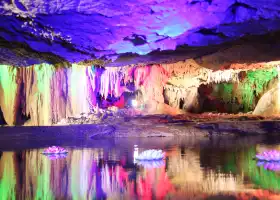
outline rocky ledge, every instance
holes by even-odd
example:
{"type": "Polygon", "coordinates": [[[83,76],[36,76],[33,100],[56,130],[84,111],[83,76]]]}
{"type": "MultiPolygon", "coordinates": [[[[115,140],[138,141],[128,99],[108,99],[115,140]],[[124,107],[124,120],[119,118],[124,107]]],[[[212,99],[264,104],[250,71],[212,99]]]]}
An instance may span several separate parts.
{"type": "Polygon", "coordinates": [[[75,126],[83,124],[91,124],[91,131],[87,131],[86,137],[90,138],[117,137],[160,137],[183,136],[203,136],[226,135],[242,135],[275,134],[280,133],[280,122],[277,116],[268,118],[246,114],[235,115],[207,113],[199,115],[189,114],[172,116],[170,115],[142,115],[139,111],[132,109],[118,109],[113,107],[105,110],[101,109],[96,109],[89,113],[82,113],[81,115],[74,117],[69,117],[60,121],[56,126],[67,126],[71,125],[75,126]]]}

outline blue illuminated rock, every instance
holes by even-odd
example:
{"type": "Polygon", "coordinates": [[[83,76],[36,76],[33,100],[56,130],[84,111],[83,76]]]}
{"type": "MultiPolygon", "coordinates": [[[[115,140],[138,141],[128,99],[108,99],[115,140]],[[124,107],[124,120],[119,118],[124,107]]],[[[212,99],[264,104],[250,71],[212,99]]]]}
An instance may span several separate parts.
{"type": "Polygon", "coordinates": [[[128,53],[140,55],[146,55],[154,51],[174,50],[180,46],[184,45],[193,47],[215,45],[234,40],[247,35],[257,35],[280,30],[280,2],[276,0],[200,0],[100,0],[24,0],[2,0],[0,4],[0,41],[5,42],[5,48],[1,47],[0,52],[5,52],[4,56],[0,56],[0,62],[6,64],[25,65],[39,63],[53,56],[69,62],[77,62],[99,58],[104,60],[109,59],[115,60],[120,55],[128,53]],[[34,52],[25,58],[21,48],[34,52]],[[48,56],[37,56],[36,52],[48,54],[48,56]]]}

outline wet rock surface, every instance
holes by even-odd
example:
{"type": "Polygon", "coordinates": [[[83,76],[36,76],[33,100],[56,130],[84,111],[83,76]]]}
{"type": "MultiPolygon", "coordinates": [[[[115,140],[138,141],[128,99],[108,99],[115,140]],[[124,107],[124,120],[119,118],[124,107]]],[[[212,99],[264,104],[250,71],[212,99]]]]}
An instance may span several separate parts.
{"type": "Polygon", "coordinates": [[[188,117],[185,115],[178,116],[160,115],[139,115],[141,114],[135,115],[136,111],[131,109],[109,110],[104,110],[100,109],[94,113],[82,114],[81,116],[71,117],[62,120],[58,125],[62,127],[66,125],[71,125],[68,127],[82,126],[82,124],[87,124],[86,126],[91,127],[91,131],[85,134],[87,138],[119,137],[162,137],[185,136],[199,136],[232,135],[243,136],[248,135],[271,134],[276,134],[280,133],[280,121],[277,121],[277,118],[271,119],[267,119],[260,117],[248,115],[249,116],[223,115],[213,114],[204,115],[189,115],[188,117]]]}
{"type": "Polygon", "coordinates": [[[96,126],[96,130],[89,134],[88,137],[92,138],[107,137],[168,137],[172,136],[195,135],[204,135],[208,133],[203,133],[203,131],[198,133],[194,128],[190,126],[186,126],[179,120],[179,125],[174,122],[171,116],[163,115],[136,115],[138,112],[132,109],[108,110],[98,109],[98,111],[92,113],[86,114],[82,114],[79,116],[74,117],[70,117],[66,119],[61,120],[57,125],[68,125],[93,124],[96,126]]]}

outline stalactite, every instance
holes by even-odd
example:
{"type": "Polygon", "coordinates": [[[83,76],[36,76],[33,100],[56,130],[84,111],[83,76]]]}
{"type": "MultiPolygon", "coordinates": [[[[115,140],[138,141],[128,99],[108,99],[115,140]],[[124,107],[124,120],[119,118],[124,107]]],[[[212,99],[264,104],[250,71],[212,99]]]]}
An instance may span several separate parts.
{"type": "MultiPolygon", "coordinates": [[[[198,65],[192,60],[186,60],[188,61],[170,64],[118,68],[114,67],[106,68],[100,68],[81,66],[73,64],[71,68],[63,69],[55,69],[52,65],[43,64],[19,69],[20,73],[20,81],[24,86],[23,95],[25,98],[23,115],[30,116],[31,119],[28,125],[49,125],[69,116],[73,116],[89,112],[93,107],[97,105],[96,96],[99,93],[105,99],[112,95],[116,98],[121,97],[124,91],[129,91],[125,85],[133,81],[136,88],[142,95],[141,97],[144,104],[155,105],[164,103],[163,90],[168,80],[174,87],[183,88],[181,92],[168,90],[167,95],[171,95],[169,100],[173,101],[172,106],[179,107],[180,101],[184,101],[184,107],[189,108],[192,101],[188,101],[189,98],[195,99],[196,94],[195,89],[189,89],[198,86],[204,81],[227,81],[231,78],[230,71],[226,72],[213,72],[198,65]],[[171,75],[176,78],[171,79],[171,75]]],[[[12,78],[10,70],[5,77],[9,77],[10,82],[15,82],[16,78],[12,78]]],[[[6,111],[5,115],[13,116],[10,111],[6,111]]],[[[18,89],[16,84],[11,84],[15,88],[11,91],[18,89]]],[[[8,124],[12,125],[13,120],[9,120],[8,124]]],[[[123,105],[123,101],[118,101],[123,105]]],[[[122,105],[117,106],[122,107],[122,105]]]]}
{"type": "Polygon", "coordinates": [[[175,108],[178,108],[179,110],[180,104],[181,97],[182,98],[186,97],[186,90],[183,88],[173,87],[175,86],[170,85],[166,85],[165,88],[165,94],[167,98],[168,96],[169,105],[175,108]]]}
{"type": "Polygon", "coordinates": [[[20,75],[22,79],[21,81],[24,86],[23,89],[24,90],[23,93],[24,93],[23,95],[25,98],[24,105],[23,105],[25,109],[22,111],[25,116],[28,116],[31,109],[32,99],[33,95],[32,91],[34,80],[34,71],[33,67],[27,67],[29,68],[24,68],[20,69],[20,75]]]}
{"type": "Polygon", "coordinates": [[[96,105],[96,94],[101,93],[106,100],[109,94],[119,98],[125,89],[121,85],[122,75],[117,68],[109,68],[105,70],[98,68],[74,65],[70,68],[64,68],[55,69],[53,65],[43,64],[24,68],[16,68],[8,66],[4,66],[1,68],[0,91],[2,97],[0,100],[1,104],[1,108],[4,114],[5,119],[10,126],[16,123],[16,114],[20,114],[17,109],[19,103],[22,103],[23,110],[23,114],[30,117],[30,121],[27,122],[26,125],[50,125],[57,122],[63,118],[90,112],[91,108],[96,105]],[[21,102],[16,99],[20,97],[19,93],[20,85],[23,85],[22,97],[21,102]]]}
{"type": "Polygon", "coordinates": [[[51,94],[50,99],[51,109],[51,114],[52,122],[55,123],[66,117],[68,112],[67,111],[68,108],[66,103],[70,101],[68,95],[69,93],[67,85],[68,78],[67,77],[67,69],[62,68],[58,68],[55,72],[52,77],[51,82],[51,94]]]}
{"type": "Polygon", "coordinates": [[[89,96],[88,96],[87,100],[91,110],[96,106],[96,91],[98,88],[98,83],[97,85],[96,80],[98,77],[98,68],[97,68],[93,66],[91,67],[87,67],[88,84],[88,88],[87,86],[89,96]]]}
{"type": "Polygon", "coordinates": [[[240,70],[235,70],[229,69],[231,70],[221,70],[213,72],[214,71],[209,70],[208,73],[207,83],[214,83],[231,82],[239,82],[239,74],[240,70]]]}
{"type": "Polygon", "coordinates": [[[118,97],[123,93],[124,89],[125,88],[121,87],[121,80],[123,79],[123,75],[120,72],[119,68],[113,67],[109,67],[111,68],[106,68],[102,74],[100,80],[100,94],[105,98],[103,99],[107,99],[108,95],[113,95],[116,97],[118,97]]]}
{"type": "Polygon", "coordinates": [[[75,65],[69,69],[56,69],[52,66],[44,64],[25,68],[21,68],[20,71],[22,82],[24,86],[25,106],[23,115],[30,116],[31,119],[28,125],[49,125],[58,121],[62,118],[69,116],[77,115],[84,112],[85,113],[90,111],[90,103],[95,103],[95,96],[94,92],[95,88],[95,77],[92,73],[90,67],[83,67],[75,65]]]}
{"type": "Polygon", "coordinates": [[[51,86],[50,88],[51,79],[55,69],[53,66],[49,65],[38,65],[34,67],[35,71],[35,75],[37,82],[37,89],[38,87],[37,93],[35,93],[34,97],[37,98],[37,103],[33,104],[34,106],[33,111],[35,110],[39,110],[42,112],[33,112],[31,111],[32,114],[35,114],[35,116],[30,116],[34,119],[38,118],[38,125],[47,125],[52,123],[51,114],[51,106],[52,106],[50,102],[51,96],[51,86]]]}
{"type": "Polygon", "coordinates": [[[0,106],[4,116],[6,122],[10,125],[14,125],[16,122],[16,115],[18,111],[19,87],[18,82],[17,84],[18,74],[18,68],[10,66],[4,65],[0,65],[0,97],[1,95],[0,102],[0,106]]]}
{"type": "Polygon", "coordinates": [[[21,69],[25,71],[23,79],[25,86],[26,107],[25,112],[26,115],[30,115],[31,120],[29,125],[47,125],[52,124],[52,115],[51,94],[52,96],[51,89],[51,80],[54,73],[55,68],[51,65],[45,64],[36,65],[31,68],[21,69]]]}
{"type": "Polygon", "coordinates": [[[197,87],[185,88],[181,88],[171,85],[165,85],[165,96],[166,96],[170,106],[171,106],[178,109],[180,108],[180,103],[183,102],[182,108],[181,109],[188,111],[194,108],[196,105],[197,100],[198,96],[198,89],[197,87]]]}
{"type": "MultiPolygon", "coordinates": [[[[164,103],[164,99],[163,92],[169,100],[170,105],[176,108],[182,107],[183,109],[190,110],[197,102],[197,89],[201,84],[224,83],[239,83],[240,70],[231,70],[214,71],[205,68],[197,64],[194,60],[191,59],[186,61],[169,64],[142,66],[130,66],[118,68],[114,67],[102,68],[91,66],[82,66],[73,64],[71,68],[56,68],[52,65],[44,64],[23,68],[17,68],[4,65],[0,67],[0,106],[8,125],[14,125],[17,121],[17,116],[20,116],[19,108],[23,108],[23,114],[31,120],[24,125],[48,125],[55,124],[63,118],[71,117],[90,112],[98,103],[97,96],[101,95],[104,105],[116,105],[119,107],[124,107],[124,92],[134,92],[140,95],[135,98],[141,103],[159,109],[164,103]]],[[[261,82],[255,86],[257,92],[267,83],[261,82]]],[[[250,87],[244,86],[247,91],[250,87]]]]}
{"type": "Polygon", "coordinates": [[[81,113],[85,113],[89,112],[90,108],[90,106],[87,99],[89,95],[87,85],[88,87],[88,84],[87,79],[88,81],[87,72],[87,67],[82,67],[75,64],[73,64],[71,68],[68,71],[68,86],[69,96],[68,109],[69,113],[67,113],[67,116],[76,115],[81,113]]]}

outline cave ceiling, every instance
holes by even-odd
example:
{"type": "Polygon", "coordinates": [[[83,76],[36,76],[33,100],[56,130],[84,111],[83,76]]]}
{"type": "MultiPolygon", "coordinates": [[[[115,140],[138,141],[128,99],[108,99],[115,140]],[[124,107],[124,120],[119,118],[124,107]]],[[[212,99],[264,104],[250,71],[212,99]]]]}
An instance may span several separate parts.
{"type": "MultiPolygon", "coordinates": [[[[167,62],[191,58],[195,58],[214,53],[223,57],[218,53],[225,50],[229,54],[231,48],[241,62],[249,62],[257,60],[261,61],[280,60],[279,42],[280,20],[280,0],[274,0],[140,0],[0,0],[0,64],[8,64],[18,66],[26,66],[43,62],[56,63],[66,62],[70,63],[94,60],[103,60],[107,66],[119,66],[138,63],[167,62]],[[242,50],[246,55],[242,57],[242,50]]],[[[234,62],[230,58],[228,62],[234,62]]]]}

